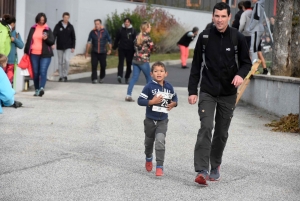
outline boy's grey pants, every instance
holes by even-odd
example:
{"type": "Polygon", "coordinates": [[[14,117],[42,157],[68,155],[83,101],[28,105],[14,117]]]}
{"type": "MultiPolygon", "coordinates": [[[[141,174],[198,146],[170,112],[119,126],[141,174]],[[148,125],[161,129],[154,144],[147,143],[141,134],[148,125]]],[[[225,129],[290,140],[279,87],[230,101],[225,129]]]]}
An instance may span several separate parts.
{"type": "Polygon", "coordinates": [[[155,143],[156,160],[157,166],[163,166],[165,153],[165,140],[167,129],[168,123],[168,119],[157,121],[151,120],[153,119],[146,118],[144,121],[145,141],[144,140],[145,149],[145,153],[147,158],[151,158],[152,157],[154,141],[155,143]]]}
{"type": "Polygon", "coordinates": [[[235,109],[236,95],[214,97],[209,94],[201,92],[199,98],[199,114],[201,123],[201,127],[198,132],[197,139],[194,152],[194,161],[195,171],[199,172],[202,170],[209,170],[209,161],[212,168],[216,168],[221,164],[223,152],[227,141],[228,136],[228,132],[234,109],[235,109]],[[212,138],[212,134],[214,115],[215,117],[215,125],[213,139],[212,138]],[[216,108],[216,114],[214,113],[216,108]]]}
{"type": "Polygon", "coordinates": [[[69,63],[71,51],[71,49],[68,49],[64,50],[57,50],[58,58],[58,64],[59,74],[61,78],[63,77],[67,77],[69,69],[69,63]]]}

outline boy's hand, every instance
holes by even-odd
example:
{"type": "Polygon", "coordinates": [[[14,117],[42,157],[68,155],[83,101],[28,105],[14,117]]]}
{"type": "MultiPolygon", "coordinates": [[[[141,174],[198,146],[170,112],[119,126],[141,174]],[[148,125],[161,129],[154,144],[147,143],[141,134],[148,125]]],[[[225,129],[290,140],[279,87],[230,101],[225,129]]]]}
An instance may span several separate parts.
{"type": "Polygon", "coordinates": [[[177,105],[177,103],[172,101],[170,102],[172,103],[168,104],[167,109],[169,111],[177,105]]]}
{"type": "Polygon", "coordinates": [[[163,99],[162,95],[156,96],[158,95],[154,95],[153,99],[149,101],[149,105],[153,105],[161,103],[163,99]]]}

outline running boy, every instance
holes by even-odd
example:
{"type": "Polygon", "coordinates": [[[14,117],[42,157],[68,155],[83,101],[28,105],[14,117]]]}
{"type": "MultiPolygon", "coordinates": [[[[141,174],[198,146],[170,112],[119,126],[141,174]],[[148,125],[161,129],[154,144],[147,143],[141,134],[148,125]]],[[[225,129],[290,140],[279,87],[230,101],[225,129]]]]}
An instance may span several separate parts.
{"type": "Polygon", "coordinates": [[[153,146],[155,140],[156,164],[156,176],[163,176],[163,167],[165,152],[165,139],[167,130],[168,118],[168,112],[173,108],[177,106],[177,96],[171,84],[164,80],[168,73],[165,66],[162,62],[155,62],[151,68],[151,75],[153,80],[146,85],[143,90],[138,99],[138,104],[141,106],[146,106],[146,117],[144,121],[145,139],[145,148],[146,162],[145,167],[148,172],[152,172],[153,146]]]}

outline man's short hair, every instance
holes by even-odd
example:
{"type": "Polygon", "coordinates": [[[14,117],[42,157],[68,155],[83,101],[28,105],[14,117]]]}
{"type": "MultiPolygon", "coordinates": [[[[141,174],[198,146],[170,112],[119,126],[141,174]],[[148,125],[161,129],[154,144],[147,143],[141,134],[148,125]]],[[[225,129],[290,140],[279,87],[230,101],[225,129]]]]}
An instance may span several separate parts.
{"type": "Polygon", "coordinates": [[[238,4],[238,9],[241,10],[243,9],[243,5],[244,1],[240,1],[238,4]]]}
{"type": "Polygon", "coordinates": [[[194,33],[199,31],[199,28],[198,27],[194,27],[192,30],[193,34],[194,33]]]}
{"type": "Polygon", "coordinates": [[[131,19],[127,17],[126,18],[125,17],[123,21],[124,23],[128,20],[131,24],[131,19]]]}
{"type": "Polygon", "coordinates": [[[47,18],[45,14],[46,13],[41,13],[43,12],[39,13],[38,13],[35,19],[35,22],[38,23],[39,23],[39,22],[42,16],[43,18],[44,16],[44,25],[47,21],[47,18]]]}
{"type": "Polygon", "coordinates": [[[102,25],[102,23],[101,19],[96,19],[95,18],[94,23],[97,21],[99,21],[102,25]]]}
{"type": "Polygon", "coordinates": [[[251,8],[251,1],[244,1],[243,4],[245,9],[247,9],[251,8]]]}
{"type": "Polygon", "coordinates": [[[216,4],[213,9],[213,13],[214,15],[216,8],[218,10],[222,10],[226,9],[227,11],[228,16],[229,16],[231,12],[230,9],[229,5],[223,2],[220,2],[216,4]]]}
{"type": "Polygon", "coordinates": [[[70,16],[69,12],[64,12],[62,16],[62,17],[66,16],[70,16]]]}
{"type": "Polygon", "coordinates": [[[159,66],[164,68],[165,72],[167,72],[167,71],[166,67],[164,63],[160,61],[158,61],[154,63],[151,67],[151,72],[153,72],[155,68],[155,67],[159,66]]]}

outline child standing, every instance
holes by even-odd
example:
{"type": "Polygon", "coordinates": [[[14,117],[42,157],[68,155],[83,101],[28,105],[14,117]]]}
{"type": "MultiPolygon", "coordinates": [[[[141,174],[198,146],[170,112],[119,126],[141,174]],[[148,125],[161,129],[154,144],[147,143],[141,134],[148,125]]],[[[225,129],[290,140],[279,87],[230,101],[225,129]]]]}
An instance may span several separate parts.
{"type": "Polygon", "coordinates": [[[138,99],[138,104],[141,106],[146,106],[146,118],[144,121],[145,139],[144,143],[145,147],[146,162],[145,167],[148,172],[152,172],[153,147],[155,141],[156,163],[156,176],[163,176],[163,167],[165,152],[165,139],[167,130],[168,122],[168,113],[172,108],[177,106],[177,96],[171,84],[164,80],[167,75],[167,71],[165,65],[161,62],[155,62],[151,68],[151,75],[153,80],[148,83],[144,88],[138,99]]]}

